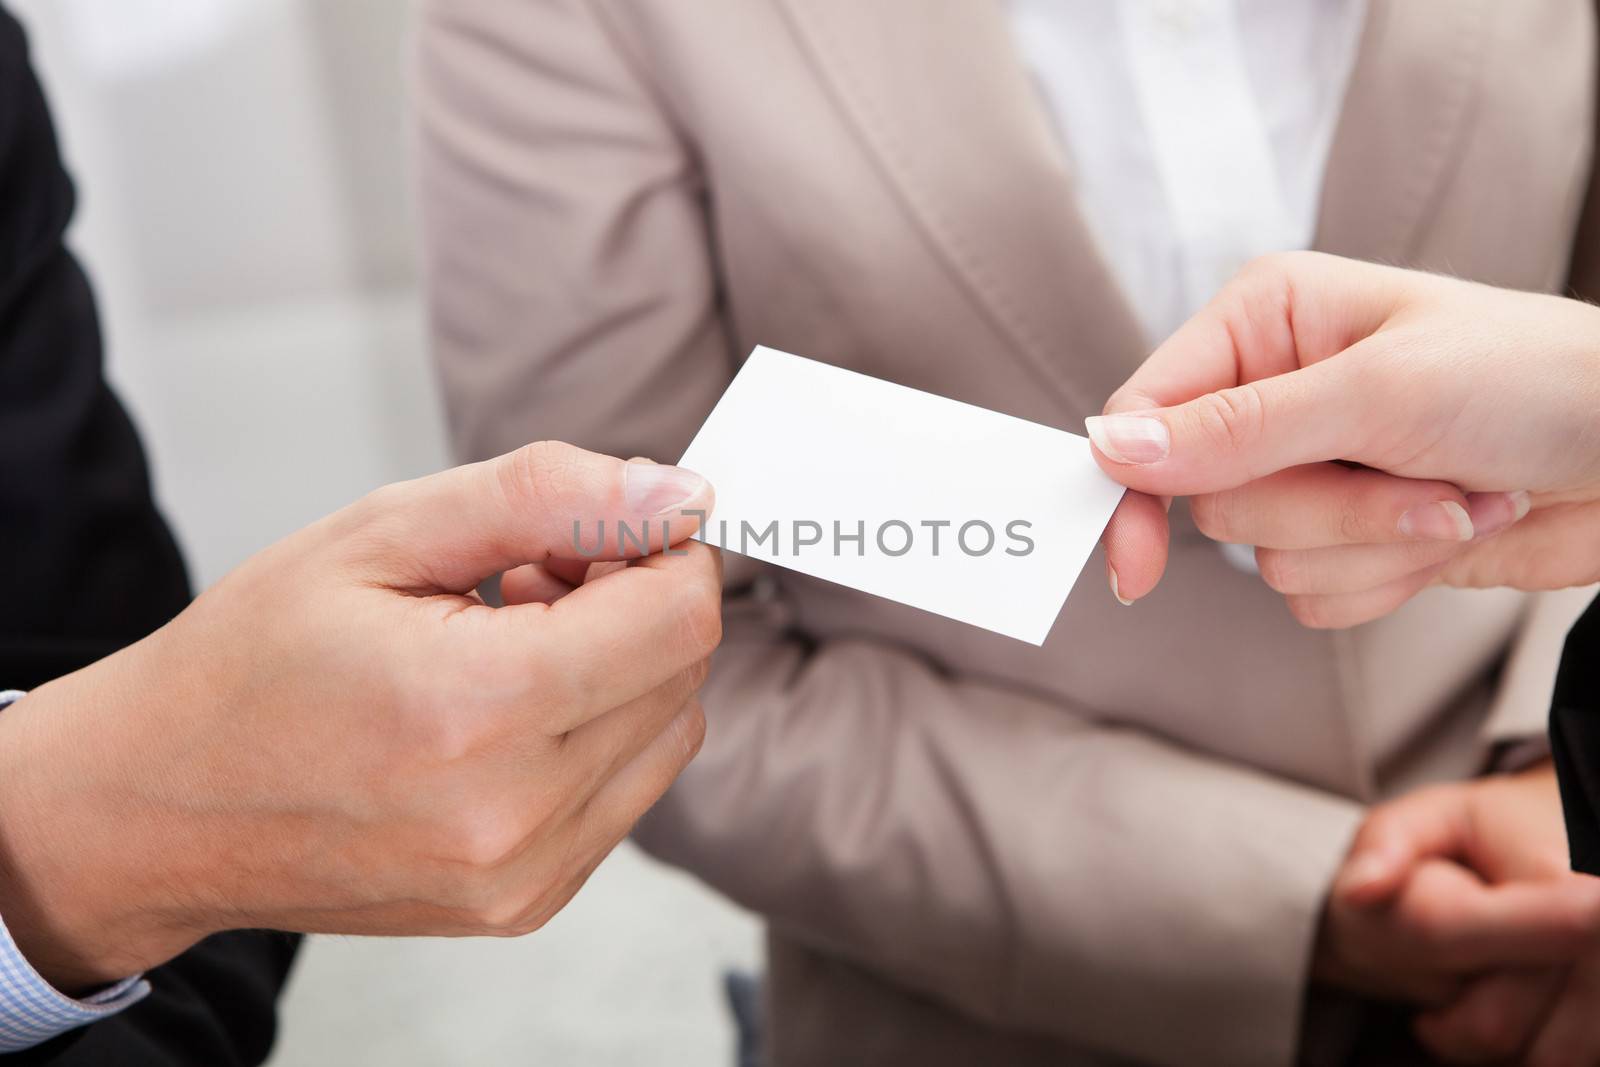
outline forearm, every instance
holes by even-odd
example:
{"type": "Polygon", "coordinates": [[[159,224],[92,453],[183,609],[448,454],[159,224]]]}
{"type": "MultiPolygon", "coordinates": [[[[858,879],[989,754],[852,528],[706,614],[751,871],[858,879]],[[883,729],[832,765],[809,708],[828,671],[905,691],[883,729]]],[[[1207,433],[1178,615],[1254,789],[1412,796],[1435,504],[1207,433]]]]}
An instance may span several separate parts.
{"type": "Polygon", "coordinates": [[[979,1018],[1154,1062],[1247,1064],[1289,1061],[1322,895],[1361,814],[1356,805],[1174,748],[1133,731],[1099,728],[1061,706],[994,686],[949,681],[906,653],[861,643],[829,643],[813,653],[730,616],[727,640],[703,699],[711,722],[707,749],[640,831],[647,848],[695,871],[787,933],[858,962],[979,1018]]]}

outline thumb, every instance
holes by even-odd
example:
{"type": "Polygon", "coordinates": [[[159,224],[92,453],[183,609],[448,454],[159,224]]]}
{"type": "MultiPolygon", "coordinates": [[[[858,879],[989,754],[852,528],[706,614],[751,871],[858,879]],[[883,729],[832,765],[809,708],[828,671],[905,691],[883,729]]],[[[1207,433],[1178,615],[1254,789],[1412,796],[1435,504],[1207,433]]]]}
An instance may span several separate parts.
{"type": "Polygon", "coordinates": [[[1348,352],[1297,370],[1205,394],[1175,406],[1089,417],[1085,423],[1097,460],[1108,475],[1130,488],[1158,496],[1189,495],[1224,491],[1295,465],[1345,457],[1360,451],[1363,413],[1377,398],[1360,396],[1355,374],[1355,352],[1348,352]]]}
{"type": "Polygon", "coordinates": [[[714,503],[713,489],[703,476],[683,468],[625,461],[558,442],[539,442],[499,457],[379,490],[361,504],[383,533],[375,543],[400,548],[383,561],[393,582],[463,593],[495,573],[552,559],[625,560],[658,552],[693,535],[714,503]]]}

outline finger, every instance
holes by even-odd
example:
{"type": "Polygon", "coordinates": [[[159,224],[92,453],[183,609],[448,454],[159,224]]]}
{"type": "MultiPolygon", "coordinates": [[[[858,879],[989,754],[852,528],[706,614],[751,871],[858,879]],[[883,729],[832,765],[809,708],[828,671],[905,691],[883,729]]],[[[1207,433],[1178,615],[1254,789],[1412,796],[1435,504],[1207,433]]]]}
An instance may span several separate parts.
{"type": "Polygon", "coordinates": [[[494,611],[483,627],[492,651],[504,661],[526,662],[527,693],[546,709],[541,728],[552,734],[567,732],[650,691],[711,654],[721,637],[720,567],[714,549],[692,541],[682,548],[683,555],[656,555],[587,583],[553,603],[510,606],[494,611]]]}
{"type": "Polygon", "coordinates": [[[1166,507],[1160,499],[1139,493],[1127,493],[1119,504],[1101,538],[1106,551],[1108,579],[1113,595],[1126,606],[1153,591],[1164,570],[1168,553],[1169,533],[1166,507]]]}
{"type": "Polygon", "coordinates": [[[690,700],[659,734],[596,793],[586,805],[584,820],[587,836],[584,840],[590,848],[610,848],[623,838],[652,805],[660,798],[699,751],[704,740],[707,721],[698,700],[690,700]]]}
{"type": "Polygon", "coordinates": [[[1420,789],[1371,810],[1358,830],[1332,889],[1336,899],[1352,906],[1367,907],[1389,899],[1405,884],[1417,862],[1426,858],[1455,858],[1465,849],[1471,826],[1466,788],[1458,783],[1420,789]]]}
{"type": "Polygon", "coordinates": [[[1531,495],[1524,490],[1506,493],[1479,493],[1467,494],[1468,509],[1475,535],[1479,539],[1492,536],[1519,522],[1529,514],[1532,506],[1531,495]]]}
{"type": "Polygon", "coordinates": [[[1285,598],[1291,611],[1302,625],[1315,629],[1338,629],[1352,627],[1390,614],[1419,592],[1428,587],[1444,565],[1434,565],[1368,590],[1353,593],[1329,595],[1290,595],[1285,598]]]}
{"type": "Polygon", "coordinates": [[[1104,408],[1109,416],[1087,420],[1097,460],[1121,484],[1155,495],[1189,495],[1231,488],[1268,473],[1304,463],[1353,456],[1359,448],[1372,405],[1359,386],[1362,345],[1423,282],[1405,272],[1309,253],[1268,257],[1249,266],[1205,308],[1154,353],[1104,408]]]}
{"type": "Polygon", "coordinates": [[[1093,417],[1085,421],[1096,459],[1108,475],[1127,487],[1158,495],[1193,495],[1230,489],[1287,468],[1326,460],[1355,457],[1364,449],[1373,417],[1355,372],[1357,349],[1306,368],[1216,391],[1174,407],[1093,417]]]}
{"type": "Polygon", "coordinates": [[[1555,1005],[1529,1051],[1527,1062],[1533,1064],[1600,1065],[1600,976],[1600,964],[1591,957],[1572,969],[1555,1005]]]}
{"type": "Polygon", "coordinates": [[[577,728],[564,737],[561,749],[562,768],[554,784],[562,796],[571,798],[574,807],[583,804],[651,744],[694,698],[707,676],[708,660],[691,666],[656,690],[577,728]]]}
{"type": "Polygon", "coordinates": [[[1194,497],[1190,508],[1199,530],[1217,541],[1282,549],[1306,549],[1338,545],[1435,541],[1463,543],[1473,538],[1473,528],[1465,495],[1448,483],[1399,478],[1372,470],[1319,462],[1282,471],[1237,488],[1194,497]]]}
{"type": "MultiPolygon", "coordinates": [[[[544,894],[531,903],[528,913],[516,924],[519,929],[536,929],[567,905],[603,861],[661,796],[698,752],[704,737],[705,717],[697,701],[684,706],[665,729],[577,812],[565,879],[553,893],[544,894]]],[[[538,885],[542,866],[538,857],[530,866],[529,880],[538,885]]]]}
{"type": "Polygon", "coordinates": [[[1314,253],[1293,253],[1263,257],[1249,264],[1202,309],[1161,345],[1111,398],[1105,407],[1106,414],[1175,406],[1213,392],[1294,371],[1329,358],[1376,331],[1399,306],[1412,280],[1401,271],[1314,253]]]}
{"type": "MultiPolygon", "coordinates": [[[[507,850],[508,884],[528,877],[530,867],[539,862],[538,854],[559,838],[561,851],[575,855],[583,853],[572,823],[580,821],[592,798],[628,767],[685,713],[686,706],[695,703],[695,694],[705,679],[708,665],[704,660],[652,691],[562,736],[552,771],[540,775],[537,781],[528,781],[527,807],[549,812],[514,847],[507,850]]],[[[565,872],[546,873],[543,882],[567,877],[565,872]]],[[[512,751],[507,757],[527,765],[521,756],[512,751]]]]}
{"type": "Polygon", "coordinates": [[[712,488],[699,474],[676,467],[634,464],[560,443],[540,442],[501,457],[379,490],[361,503],[359,514],[371,517],[377,541],[395,547],[378,561],[386,579],[397,585],[422,587],[430,591],[465,592],[492,574],[551,559],[616,559],[643,556],[690,537],[714,502],[712,488]]]}
{"type": "Polygon", "coordinates": [[[1413,1024],[1418,1041],[1435,1057],[1453,1064],[1490,1064],[1513,1060],[1531,1045],[1561,992],[1566,972],[1560,968],[1500,971],[1470,981],[1459,997],[1445,1007],[1421,1013],[1413,1024]]]}
{"type": "Polygon", "coordinates": [[[550,604],[573,591],[576,583],[570,583],[555,575],[547,565],[529,564],[506,572],[501,579],[501,600],[504,605],[534,604],[550,604]]]}
{"type": "Polygon", "coordinates": [[[1424,941],[1447,968],[1470,971],[1504,967],[1528,967],[1567,964],[1593,949],[1600,937],[1600,881],[1575,875],[1566,878],[1505,883],[1493,886],[1479,884],[1464,891],[1455,886],[1434,894],[1428,887],[1442,884],[1430,881],[1418,894],[1412,917],[1424,941]]]}
{"type": "Polygon", "coordinates": [[[1577,547],[1600,543],[1600,506],[1560,503],[1539,506],[1501,536],[1516,538],[1514,553],[1492,541],[1472,546],[1448,566],[1442,577],[1451,585],[1465,587],[1510,586],[1526,590],[1554,589],[1600,581],[1600,569],[1586,562],[1594,558],[1577,547]]]}
{"type": "Polygon", "coordinates": [[[1464,550],[1464,545],[1447,542],[1421,542],[1395,545],[1347,545],[1299,550],[1259,548],[1255,552],[1258,571],[1268,586],[1280,593],[1327,596],[1359,592],[1379,587],[1422,570],[1449,562],[1464,550]]]}

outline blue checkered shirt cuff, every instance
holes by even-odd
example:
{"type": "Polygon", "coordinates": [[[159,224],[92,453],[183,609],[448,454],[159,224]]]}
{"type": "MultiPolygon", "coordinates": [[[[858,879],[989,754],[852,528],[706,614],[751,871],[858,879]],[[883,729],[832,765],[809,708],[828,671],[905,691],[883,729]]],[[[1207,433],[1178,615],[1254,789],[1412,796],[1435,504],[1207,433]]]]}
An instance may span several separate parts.
{"type": "MultiPolygon", "coordinates": [[[[140,976],[131,977],[81,999],[74,999],[59,992],[35,971],[18,950],[0,915],[0,1053],[13,1052],[32,1047],[60,1034],[115,1014],[144,997],[149,991],[149,984],[140,976]]],[[[15,691],[0,692],[0,710],[24,695],[15,691]]]]}

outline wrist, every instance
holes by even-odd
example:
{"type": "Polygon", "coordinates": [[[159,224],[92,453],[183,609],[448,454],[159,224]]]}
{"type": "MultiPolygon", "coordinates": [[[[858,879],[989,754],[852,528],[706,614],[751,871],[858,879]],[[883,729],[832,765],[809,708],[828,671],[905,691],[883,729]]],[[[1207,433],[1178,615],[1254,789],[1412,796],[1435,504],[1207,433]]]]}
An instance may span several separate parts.
{"type": "Polygon", "coordinates": [[[107,758],[107,743],[125,742],[140,688],[123,670],[133,658],[124,653],[41,687],[0,714],[0,914],[20,952],[47,981],[69,996],[112,983],[166,961],[209,931],[191,910],[177,905],[153,859],[162,854],[137,806],[137,791],[118,781],[118,770],[128,759],[107,758]]]}

